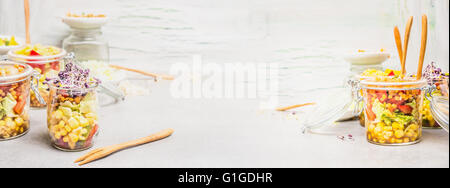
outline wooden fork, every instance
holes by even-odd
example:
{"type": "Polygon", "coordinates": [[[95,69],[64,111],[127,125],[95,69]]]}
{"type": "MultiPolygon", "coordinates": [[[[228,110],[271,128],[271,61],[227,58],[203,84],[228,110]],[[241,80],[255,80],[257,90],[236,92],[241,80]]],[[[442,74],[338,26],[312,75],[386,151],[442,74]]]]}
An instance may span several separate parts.
{"type": "Polygon", "coordinates": [[[170,128],[161,131],[152,135],[135,140],[119,144],[96,149],[77,159],[74,163],[78,163],[79,166],[83,165],[88,163],[105,157],[111,154],[124,149],[140,145],[159,140],[163,139],[171,135],[174,131],[174,130],[170,128]]]}

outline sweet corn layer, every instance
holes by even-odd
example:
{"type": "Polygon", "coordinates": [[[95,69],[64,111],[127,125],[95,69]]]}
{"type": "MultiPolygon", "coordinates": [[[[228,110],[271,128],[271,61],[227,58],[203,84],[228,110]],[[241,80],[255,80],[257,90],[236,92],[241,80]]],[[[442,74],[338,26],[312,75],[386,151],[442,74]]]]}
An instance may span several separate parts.
{"type": "Polygon", "coordinates": [[[21,117],[12,118],[10,117],[6,117],[1,120],[0,121],[0,139],[6,139],[21,135],[21,134],[25,132],[29,129],[29,125],[28,120],[25,120],[21,117]]]}
{"type": "MultiPolygon", "coordinates": [[[[423,123],[423,127],[434,128],[440,128],[440,127],[436,122],[433,117],[431,113],[430,105],[431,102],[426,98],[424,98],[423,103],[423,105],[420,111],[421,111],[422,115],[423,123]]],[[[441,92],[439,89],[432,93],[433,97],[434,96],[436,95],[441,96],[441,92]]]]}
{"type": "Polygon", "coordinates": [[[62,138],[63,142],[68,143],[70,149],[75,149],[77,141],[86,141],[89,134],[87,129],[91,129],[94,126],[97,119],[97,115],[93,113],[83,114],[77,115],[67,118],[61,110],[57,110],[52,112],[52,118],[49,123],[50,134],[55,141],[62,138]]]}
{"type": "Polygon", "coordinates": [[[399,123],[395,122],[390,125],[386,125],[385,123],[381,122],[377,123],[373,122],[369,122],[367,126],[367,138],[369,141],[381,144],[397,144],[415,142],[421,138],[421,130],[420,126],[414,123],[406,126],[399,123]]]}
{"type": "Polygon", "coordinates": [[[86,141],[86,140],[89,135],[88,129],[92,129],[95,125],[97,120],[97,114],[93,113],[81,114],[72,113],[69,118],[62,110],[59,109],[51,112],[51,117],[49,121],[49,127],[50,135],[55,143],[62,138],[63,143],[67,143],[71,150],[76,149],[77,145],[77,142],[82,142],[86,141]]]}

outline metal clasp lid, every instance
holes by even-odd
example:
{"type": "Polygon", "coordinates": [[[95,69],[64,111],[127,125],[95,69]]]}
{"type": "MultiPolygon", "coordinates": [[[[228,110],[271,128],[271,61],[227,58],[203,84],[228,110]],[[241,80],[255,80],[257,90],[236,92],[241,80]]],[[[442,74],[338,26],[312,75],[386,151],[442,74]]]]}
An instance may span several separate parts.
{"type": "Polygon", "coordinates": [[[352,113],[354,115],[359,115],[363,111],[363,107],[359,104],[363,101],[363,96],[361,96],[360,90],[362,89],[360,86],[360,82],[357,80],[349,80],[348,83],[349,84],[351,88],[352,96],[354,104],[353,106],[352,113]]]}
{"type": "Polygon", "coordinates": [[[38,72],[35,70],[34,70],[31,77],[31,88],[35,95],[35,96],[40,104],[45,105],[46,105],[45,99],[40,95],[38,88],[40,76],[39,72],[38,72]]]}

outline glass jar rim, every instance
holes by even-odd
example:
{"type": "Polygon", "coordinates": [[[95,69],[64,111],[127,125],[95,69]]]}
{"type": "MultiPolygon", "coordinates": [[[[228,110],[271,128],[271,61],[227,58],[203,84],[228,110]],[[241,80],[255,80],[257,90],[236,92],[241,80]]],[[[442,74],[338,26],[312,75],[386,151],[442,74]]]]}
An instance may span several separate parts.
{"type": "Polygon", "coordinates": [[[47,56],[29,56],[17,54],[13,51],[15,50],[10,50],[8,53],[8,57],[10,60],[17,61],[23,63],[42,63],[51,62],[62,59],[67,53],[64,49],[60,48],[57,48],[60,50],[58,54],[47,56]],[[20,60],[20,59],[24,59],[25,60],[20,60]],[[31,61],[28,60],[33,60],[31,61]]]}
{"type": "Polygon", "coordinates": [[[23,63],[10,61],[0,61],[0,66],[5,65],[18,65],[26,67],[24,68],[26,69],[22,72],[21,73],[7,76],[1,76],[0,78],[0,82],[11,81],[15,81],[18,79],[25,78],[31,76],[33,72],[33,68],[29,65],[23,63]]]}
{"type": "Polygon", "coordinates": [[[398,89],[403,89],[401,88],[408,89],[421,89],[425,86],[427,85],[427,80],[423,79],[418,80],[414,77],[410,77],[412,78],[406,78],[403,80],[399,82],[391,81],[375,81],[374,78],[370,79],[364,79],[360,82],[363,88],[371,88],[371,86],[378,88],[387,87],[394,87],[398,89]]]}
{"type": "Polygon", "coordinates": [[[97,89],[99,85],[99,83],[97,83],[94,85],[92,85],[88,88],[72,87],[67,87],[69,88],[65,87],[57,86],[56,84],[48,83],[49,87],[55,89],[59,90],[74,91],[88,91],[97,89]]]}

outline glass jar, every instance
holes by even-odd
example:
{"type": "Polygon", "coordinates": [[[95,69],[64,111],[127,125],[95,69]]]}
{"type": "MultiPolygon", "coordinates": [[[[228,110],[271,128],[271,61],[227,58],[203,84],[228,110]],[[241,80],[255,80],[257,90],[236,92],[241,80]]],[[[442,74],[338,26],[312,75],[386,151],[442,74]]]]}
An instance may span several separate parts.
{"type": "Polygon", "coordinates": [[[445,85],[449,82],[443,79],[439,79],[441,80],[436,80],[429,84],[434,85],[435,89],[432,93],[427,93],[427,97],[425,98],[424,99],[423,105],[421,111],[422,115],[423,125],[424,128],[433,129],[440,129],[442,128],[435,120],[431,111],[431,102],[429,99],[430,97],[430,100],[432,96],[445,96],[445,89],[441,88],[444,86],[445,87],[449,87],[445,85]]]}
{"type": "MultiPolygon", "coordinates": [[[[61,63],[66,54],[65,50],[54,47],[51,47],[56,49],[58,53],[54,55],[24,55],[16,53],[22,49],[16,50],[12,50],[8,52],[8,59],[16,62],[25,63],[29,65],[34,69],[40,73],[37,82],[39,94],[43,97],[47,103],[48,97],[48,86],[45,82],[46,78],[54,76],[60,71],[61,63]]],[[[37,108],[42,108],[46,106],[46,105],[39,102],[34,92],[32,92],[30,96],[30,106],[37,108]]]]}
{"type": "Polygon", "coordinates": [[[74,28],[72,27],[71,31],[72,31],[71,35],[65,39],[64,38],[63,44],[63,48],[68,52],[75,52],[77,61],[84,61],[93,60],[105,62],[109,62],[109,46],[107,41],[102,37],[102,33],[100,28],[74,28]]]}
{"type": "Polygon", "coordinates": [[[62,88],[54,85],[50,85],[50,94],[49,103],[47,111],[47,122],[50,139],[55,148],[65,151],[81,151],[90,148],[94,143],[94,138],[98,132],[98,103],[96,87],[78,89],[76,88],[72,89],[62,88]]]}
{"type": "MultiPolygon", "coordinates": [[[[19,137],[27,133],[29,129],[29,100],[30,88],[37,91],[37,88],[32,84],[32,80],[36,79],[37,73],[34,73],[33,69],[28,65],[20,63],[3,61],[4,62],[0,62],[0,141],[19,137]]],[[[42,98],[38,95],[37,95],[41,102],[44,102],[42,98]]]]}
{"type": "Polygon", "coordinates": [[[370,143],[382,145],[407,145],[420,142],[422,135],[422,115],[420,111],[423,103],[425,85],[427,85],[425,80],[418,81],[413,78],[405,78],[401,80],[388,80],[368,79],[361,81],[361,87],[363,91],[366,133],[367,139],[370,143]]]}

